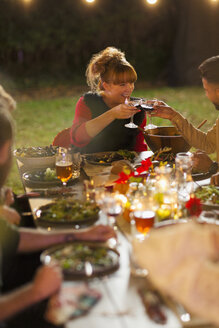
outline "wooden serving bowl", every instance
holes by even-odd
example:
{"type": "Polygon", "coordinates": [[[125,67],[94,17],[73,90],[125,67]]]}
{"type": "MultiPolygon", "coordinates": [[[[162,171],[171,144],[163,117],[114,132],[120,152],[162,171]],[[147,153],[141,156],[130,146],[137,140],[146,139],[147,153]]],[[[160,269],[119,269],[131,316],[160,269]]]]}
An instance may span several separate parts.
{"type": "Polygon", "coordinates": [[[179,133],[177,129],[173,126],[162,126],[144,131],[144,137],[147,144],[153,152],[165,147],[170,147],[171,149],[171,153],[175,154],[181,152],[187,152],[190,148],[190,146],[185,140],[179,133]]]}

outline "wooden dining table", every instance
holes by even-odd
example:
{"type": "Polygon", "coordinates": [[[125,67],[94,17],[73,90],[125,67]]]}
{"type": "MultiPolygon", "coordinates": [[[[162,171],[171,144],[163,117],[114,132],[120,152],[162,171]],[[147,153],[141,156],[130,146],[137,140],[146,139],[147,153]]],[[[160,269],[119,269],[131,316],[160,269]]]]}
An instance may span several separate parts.
{"type": "MultiPolygon", "coordinates": [[[[202,327],[208,328],[213,327],[209,324],[204,322],[200,319],[192,316],[188,322],[183,322],[180,316],[182,309],[174,305],[174,302],[165,302],[162,306],[162,310],[165,314],[167,319],[166,324],[161,325],[153,321],[148,315],[139,293],[140,290],[151,289],[146,277],[139,277],[132,273],[132,267],[130,263],[131,253],[130,230],[128,222],[121,217],[117,218],[117,243],[116,248],[120,255],[119,262],[119,268],[116,272],[102,277],[98,277],[84,281],[64,281],[62,286],[75,286],[88,283],[90,287],[101,293],[101,298],[91,311],[84,316],[69,321],[65,324],[65,328],[98,328],[102,327],[107,328],[149,328],[162,327],[170,328],[191,327],[202,327]]],[[[110,175],[109,167],[101,165],[93,165],[85,163],[83,169],[87,176],[96,175],[105,170],[109,172],[109,181],[115,180],[117,176],[110,175]]],[[[30,198],[29,203],[35,219],[35,211],[38,207],[53,201],[53,199],[44,197],[38,198],[30,198]]],[[[22,163],[17,160],[18,169],[22,180],[25,192],[38,189],[34,187],[27,186],[23,178],[23,174],[27,169],[22,163]]],[[[82,195],[84,191],[83,179],[78,179],[80,180],[71,187],[77,195],[82,195]]],[[[94,224],[106,224],[104,216],[100,215],[98,221],[94,224]]],[[[152,152],[143,152],[140,157],[139,160],[150,156],[152,152]]],[[[39,227],[36,224],[36,229],[44,229],[39,227]]]]}

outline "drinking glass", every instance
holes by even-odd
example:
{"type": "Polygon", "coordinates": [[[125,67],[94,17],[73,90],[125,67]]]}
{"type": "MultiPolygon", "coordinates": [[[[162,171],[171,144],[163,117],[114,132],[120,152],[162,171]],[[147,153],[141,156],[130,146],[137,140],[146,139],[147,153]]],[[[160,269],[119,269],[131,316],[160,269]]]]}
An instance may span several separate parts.
{"type": "Polygon", "coordinates": [[[58,178],[59,179],[60,179],[64,187],[66,185],[68,181],[72,176],[72,155],[68,149],[61,147],[59,147],[57,151],[56,158],[56,174],[58,178]]]}
{"type": "MultiPolygon", "coordinates": [[[[157,99],[149,100],[145,100],[147,99],[143,100],[142,107],[147,113],[149,113],[153,110],[153,106],[157,104],[158,104],[158,100],[157,99]]],[[[149,120],[149,124],[146,125],[144,129],[145,130],[153,129],[157,127],[157,126],[152,123],[152,119],[150,115],[147,115],[147,116],[149,120]]]]}
{"type": "MultiPolygon", "coordinates": [[[[134,115],[132,115],[130,119],[130,122],[126,124],[125,125],[126,128],[138,128],[138,127],[135,123],[134,125],[133,118],[134,115]]],[[[129,102],[127,98],[126,97],[125,102],[126,105],[131,104],[134,106],[138,106],[139,105],[139,101],[137,101],[129,102]]]]}
{"type": "Polygon", "coordinates": [[[178,195],[178,199],[180,203],[183,203],[189,200],[190,196],[194,191],[194,184],[191,173],[192,169],[193,162],[192,157],[193,159],[193,155],[190,153],[180,152],[182,153],[177,153],[175,161],[176,174],[176,178],[178,195]]]}

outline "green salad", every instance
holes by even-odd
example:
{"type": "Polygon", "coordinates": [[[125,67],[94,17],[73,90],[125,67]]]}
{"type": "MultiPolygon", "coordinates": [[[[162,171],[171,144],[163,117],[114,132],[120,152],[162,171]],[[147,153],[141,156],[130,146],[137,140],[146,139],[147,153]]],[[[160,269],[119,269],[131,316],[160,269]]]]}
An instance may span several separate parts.
{"type": "Polygon", "coordinates": [[[50,146],[46,146],[28,147],[23,147],[16,149],[15,154],[16,156],[23,157],[45,157],[54,156],[56,153],[56,148],[58,148],[51,145],[50,146]]]}
{"type": "Polygon", "coordinates": [[[80,243],[76,244],[68,245],[63,248],[57,250],[51,254],[52,259],[59,263],[59,264],[63,270],[76,271],[85,271],[85,263],[88,262],[92,265],[93,269],[97,269],[109,267],[113,264],[114,258],[111,250],[101,246],[97,247],[91,246],[80,243]]]}
{"type": "Polygon", "coordinates": [[[55,202],[41,207],[40,210],[41,210],[41,214],[40,219],[47,221],[54,222],[73,222],[84,221],[88,219],[96,218],[98,214],[99,210],[99,207],[94,203],[92,203],[88,201],[84,202],[84,203],[77,200],[73,201],[70,201],[66,199],[60,199],[55,202]]]}
{"type": "Polygon", "coordinates": [[[204,186],[196,190],[195,195],[203,201],[201,202],[206,202],[212,204],[219,204],[219,190],[216,186],[210,185],[208,186],[204,186]]]}

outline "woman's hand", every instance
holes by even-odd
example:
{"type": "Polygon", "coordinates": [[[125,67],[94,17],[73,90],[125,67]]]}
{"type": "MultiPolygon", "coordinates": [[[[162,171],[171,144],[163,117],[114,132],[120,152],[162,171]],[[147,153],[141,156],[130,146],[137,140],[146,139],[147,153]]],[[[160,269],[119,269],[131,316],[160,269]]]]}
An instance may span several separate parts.
{"type": "Polygon", "coordinates": [[[116,106],[109,110],[112,114],[114,119],[127,119],[131,117],[137,113],[141,111],[137,108],[133,106],[131,106],[127,104],[121,104],[117,106],[116,106]]]}

